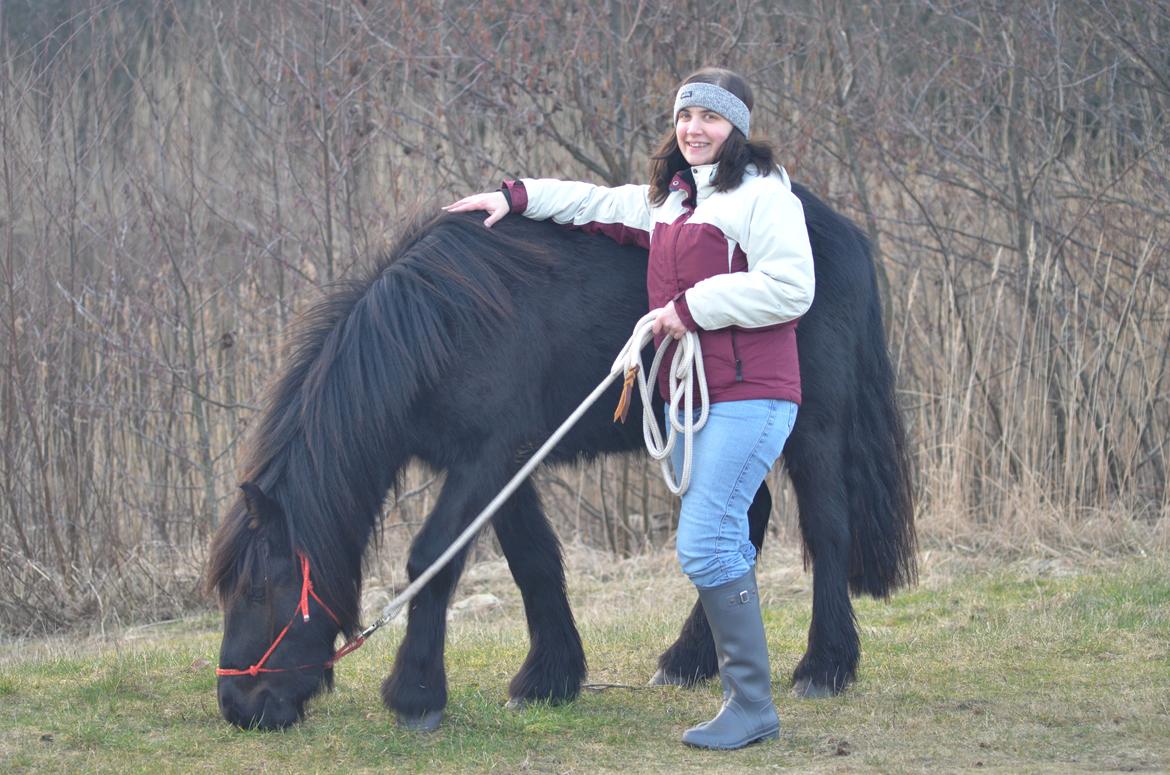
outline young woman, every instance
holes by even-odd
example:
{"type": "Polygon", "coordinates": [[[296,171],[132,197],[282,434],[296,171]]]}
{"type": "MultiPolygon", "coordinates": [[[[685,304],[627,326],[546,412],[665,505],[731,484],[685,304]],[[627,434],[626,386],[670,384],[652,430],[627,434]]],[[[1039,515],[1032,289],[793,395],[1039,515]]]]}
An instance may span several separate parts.
{"type": "MultiPolygon", "coordinates": [[[[469,196],[444,208],[451,212],[487,210],[486,227],[512,212],[595,231],[650,249],[647,282],[656,336],[680,338],[689,330],[699,333],[711,404],[708,423],[695,437],[692,481],[682,500],[676,550],[682,569],[696,586],[715,641],[726,701],[715,718],[685,731],[682,741],[698,747],[730,749],[778,736],[779,720],[771,697],[770,670],[754,572],[755,550],[749,539],[747,510],[758,487],[781,452],[794,423],[801,395],[795,331],[797,319],[809,309],[814,291],[813,260],[802,207],[767,143],[750,141],[751,90],[740,76],[727,70],[706,67],[686,79],[675,96],[674,125],[653,157],[649,184],[606,188],[579,182],[538,179],[506,181],[501,191],[469,196]]],[[[665,369],[661,371],[659,388],[667,399],[665,369]]]]}

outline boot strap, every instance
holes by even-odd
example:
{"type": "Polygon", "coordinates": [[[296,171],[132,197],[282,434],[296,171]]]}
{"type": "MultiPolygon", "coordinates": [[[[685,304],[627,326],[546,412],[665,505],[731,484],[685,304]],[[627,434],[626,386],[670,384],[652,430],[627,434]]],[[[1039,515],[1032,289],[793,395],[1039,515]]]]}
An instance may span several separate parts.
{"type": "Polygon", "coordinates": [[[730,605],[745,605],[751,602],[752,598],[751,590],[745,589],[729,596],[725,601],[730,605]]]}

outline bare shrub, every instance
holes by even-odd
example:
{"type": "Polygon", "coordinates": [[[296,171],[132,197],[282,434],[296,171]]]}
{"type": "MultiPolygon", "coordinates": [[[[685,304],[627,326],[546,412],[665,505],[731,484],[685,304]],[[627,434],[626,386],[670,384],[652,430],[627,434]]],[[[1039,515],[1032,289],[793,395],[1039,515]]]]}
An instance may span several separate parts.
{"type": "MultiPolygon", "coordinates": [[[[400,223],[446,196],[494,186],[505,174],[579,177],[612,184],[643,179],[651,146],[667,125],[671,90],[687,71],[715,62],[742,70],[757,87],[756,125],[776,142],[788,170],[859,221],[872,235],[917,468],[920,533],[928,540],[984,551],[1140,551],[1167,544],[1170,335],[1168,138],[1170,19],[1163,4],[1139,0],[1019,4],[786,2],[416,3],[349,0],[58,2],[17,1],[0,5],[0,245],[0,497],[0,632],[26,633],[96,622],[171,615],[192,606],[204,547],[235,484],[234,457],[263,386],[280,367],[281,334],[298,309],[385,244],[400,223]]],[[[669,545],[678,512],[648,461],[634,456],[538,473],[546,503],[564,538],[628,557],[669,545]]],[[[414,469],[387,503],[386,554],[399,551],[424,519],[442,480],[414,469]]],[[[776,472],[775,538],[795,541],[795,506],[776,472]]]]}

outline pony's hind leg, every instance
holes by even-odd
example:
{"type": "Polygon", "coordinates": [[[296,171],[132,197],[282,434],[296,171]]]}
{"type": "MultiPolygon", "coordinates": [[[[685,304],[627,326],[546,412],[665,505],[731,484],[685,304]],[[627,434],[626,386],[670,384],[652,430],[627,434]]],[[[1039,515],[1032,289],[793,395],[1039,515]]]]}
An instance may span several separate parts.
{"type": "MultiPolygon", "coordinates": [[[[651,685],[674,685],[690,687],[718,674],[718,665],[710,627],[699,601],[697,599],[677,639],[658,659],[658,670],[650,681],[651,685]]],[[[772,500],[766,482],[762,482],[748,510],[750,539],[757,551],[761,550],[771,510],[772,500]]]]}
{"type": "Polygon", "coordinates": [[[520,707],[532,701],[559,703],[574,700],[578,694],[586,673],[585,655],[567,598],[560,543],[548,522],[532,484],[526,481],[493,519],[493,525],[515,582],[520,589],[524,603],[530,639],[530,649],[526,659],[509,686],[510,707],[520,707]]]}
{"type": "Polygon", "coordinates": [[[841,693],[854,679],[860,655],[860,643],[848,590],[849,557],[851,542],[844,462],[844,449],[831,419],[821,422],[810,412],[798,421],[785,453],[799,508],[799,522],[807,554],[813,562],[813,607],[806,652],[793,672],[793,693],[801,697],[823,697],[841,693]]]}
{"type": "MultiPolygon", "coordinates": [[[[392,674],[383,681],[381,692],[384,704],[395,712],[400,726],[417,731],[429,731],[437,728],[448,700],[444,661],[447,606],[453,589],[462,571],[467,551],[466,547],[430,580],[409,605],[406,633],[398,650],[392,674]]],[[[412,581],[422,574],[454,541],[494,491],[483,495],[484,482],[463,470],[454,468],[449,470],[437,503],[412,543],[407,566],[408,576],[412,581]]]]}

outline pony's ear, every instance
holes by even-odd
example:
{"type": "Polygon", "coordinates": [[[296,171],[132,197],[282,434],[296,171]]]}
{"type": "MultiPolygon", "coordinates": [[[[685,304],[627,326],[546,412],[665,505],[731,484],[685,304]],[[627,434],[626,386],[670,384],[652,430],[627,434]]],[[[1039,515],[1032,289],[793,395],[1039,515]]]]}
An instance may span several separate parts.
{"type": "Polygon", "coordinates": [[[255,529],[266,523],[271,521],[279,515],[279,505],[273,500],[256,484],[247,481],[240,484],[250,518],[248,527],[255,529]]]}

